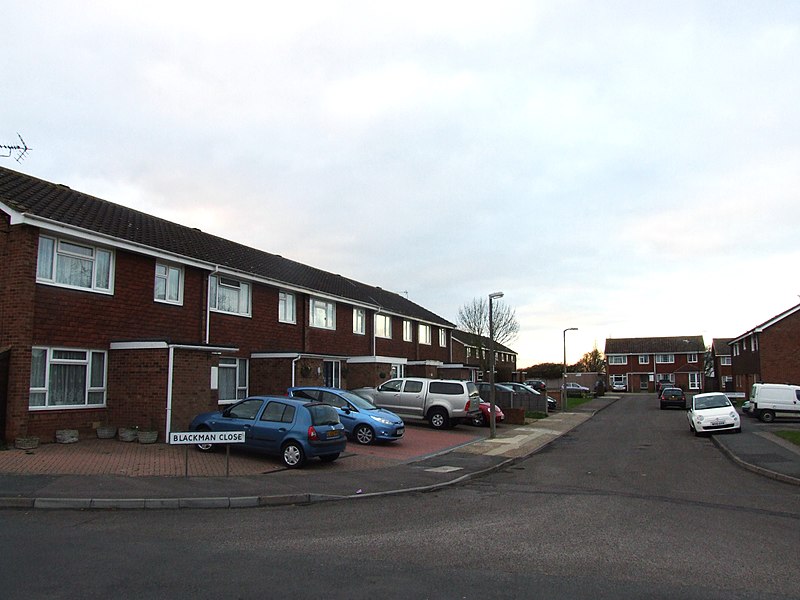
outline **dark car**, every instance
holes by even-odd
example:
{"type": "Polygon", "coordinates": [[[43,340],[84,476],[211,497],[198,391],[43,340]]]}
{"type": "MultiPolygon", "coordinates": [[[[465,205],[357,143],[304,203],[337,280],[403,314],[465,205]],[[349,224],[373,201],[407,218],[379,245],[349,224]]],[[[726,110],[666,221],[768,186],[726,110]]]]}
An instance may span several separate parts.
{"type": "Polygon", "coordinates": [[[676,406],[685,409],[686,407],[686,399],[685,394],[682,389],[674,387],[665,387],[659,394],[660,408],[663,409],[669,406],[676,406]]]}
{"type": "Polygon", "coordinates": [[[352,392],[336,388],[318,387],[293,387],[288,389],[289,397],[302,398],[323,402],[336,408],[340,419],[348,435],[359,444],[370,444],[377,440],[390,441],[401,439],[405,431],[405,425],[401,418],[389,410],[377,407],[368,400],[352,392]]]}
{"type": "Polygon", "coordinates": [[[537,379],[529,379],[525,380],[524,384],[529,387],[540,393],[546,393],[547,387],[545,381],[537,379]]]}
{"type": "MultiPolygon", "coordinates": [[[[318,457],[324,462],[333,462],[346,448],[346,435],[335,408],[327,404],[283,397],[252,396],[234,404],[222,411],[204,413],[195,417],[189,427],[190,431],[245,431],[245,448],[281,457],[285,466],[289,468],[297,468],[303,465],[307,458],[318,457]]],[[[212,451],[215,445],[198,443],[197,448],[202,451],[212,451]]]]}

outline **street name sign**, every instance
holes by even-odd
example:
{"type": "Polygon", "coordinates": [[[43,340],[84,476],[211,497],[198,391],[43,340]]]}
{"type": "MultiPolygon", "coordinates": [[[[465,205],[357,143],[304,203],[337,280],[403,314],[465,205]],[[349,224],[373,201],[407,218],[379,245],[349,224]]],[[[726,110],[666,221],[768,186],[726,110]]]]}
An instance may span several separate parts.
{"type": "Polygon", "coordinates": [[[169,442],[171,445],[192,444],[220,444],[245,443],[245,431],[226,431],[222,432],[200,431],[194,432],[171,432],[169,442]]]}

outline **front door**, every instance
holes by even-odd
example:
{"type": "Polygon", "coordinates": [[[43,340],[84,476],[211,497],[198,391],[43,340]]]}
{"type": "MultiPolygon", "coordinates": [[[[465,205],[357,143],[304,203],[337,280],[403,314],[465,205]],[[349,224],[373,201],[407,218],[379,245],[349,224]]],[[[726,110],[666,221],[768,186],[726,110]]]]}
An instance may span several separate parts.
{"type": "Polygon", "coordinates": [[[341,387],[341,363],[337,360],[325,360],[323,363],[323,368],[324,386],[327,387],[337,388],[341,387]]]}

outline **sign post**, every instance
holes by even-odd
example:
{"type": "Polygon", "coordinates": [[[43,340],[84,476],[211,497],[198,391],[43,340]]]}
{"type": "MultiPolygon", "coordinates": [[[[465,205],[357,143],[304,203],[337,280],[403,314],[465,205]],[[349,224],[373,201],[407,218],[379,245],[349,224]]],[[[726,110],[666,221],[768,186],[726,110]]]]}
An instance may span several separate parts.
{"type": "Polygon", "coordinates": [[[185,454],[185,477],[188,477],[188,449],[190,445],[205,444],[225,444],[226,448],[226,477],[229,477],[229,466],[230,444],[235,443],[245,443],[245,431],[228,431],[216,432],[206,431],[184,432],[170,432],[169,445],[185,445],[186,449],[185,454]]]}

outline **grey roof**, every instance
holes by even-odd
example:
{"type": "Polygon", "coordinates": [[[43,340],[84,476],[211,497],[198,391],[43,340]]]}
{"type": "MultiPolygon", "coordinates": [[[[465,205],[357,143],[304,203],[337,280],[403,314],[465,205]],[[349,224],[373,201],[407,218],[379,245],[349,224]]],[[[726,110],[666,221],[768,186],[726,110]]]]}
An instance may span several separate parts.
{"type": "Polygon", "coordinates": [[[732,340],[732,338],[713,338],[712,343],[712,347],[715,356],[730,356],[732,352],[730,351],[732,350],[729,344],[732,340]]]}
{"type": "Polygon", "coordinates": [[[705,349],[704,341],[702,336],[677,336],[671,337],[623,338],[607,338],[605,346],[605,356],[624,354],[656,354],[704,353],[705,349]]]}
{"type": "MultiPolygon", "coordinates": [[[[481,346],[488,348],[490,340],[488,336],[478,336],[470,332],[458,329],[454,329],[452,333],[453,339],[465,345],[465,346],[478,347],[478,338],[480,338],[481,346]]],[[[516,355],[516,352],[506,346],[495,341],[494,346],[495,350],[516,355]]]]}
{"type": "Polygon", "coordinates": [[[0,203],[21,214],[51,221],[212,265],[217,265],[258,278],[268,279],[294,287],[372,306],[396,314],[450,328],[455,325],[399,294],[334,274],[209,234],[194,228],[181,225],[71,189],[64,185],[51,183],[28,175],[0,167],[0,203]]]}

